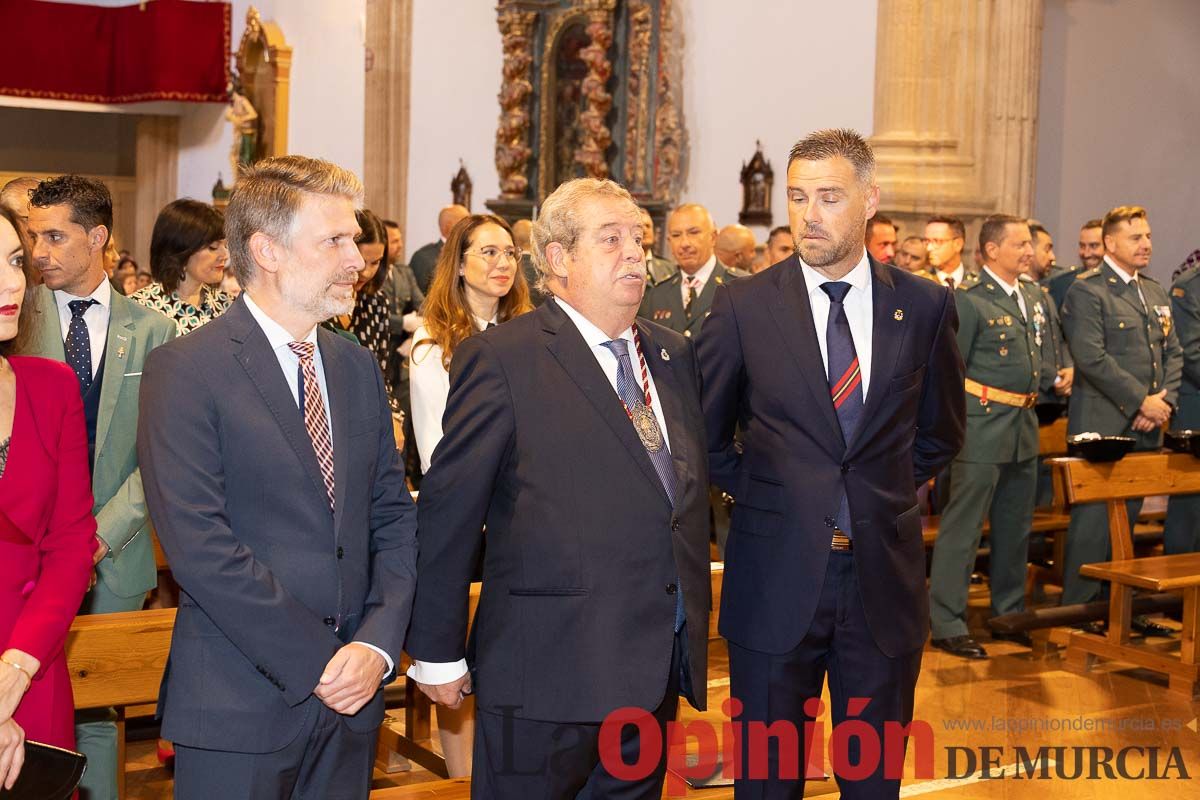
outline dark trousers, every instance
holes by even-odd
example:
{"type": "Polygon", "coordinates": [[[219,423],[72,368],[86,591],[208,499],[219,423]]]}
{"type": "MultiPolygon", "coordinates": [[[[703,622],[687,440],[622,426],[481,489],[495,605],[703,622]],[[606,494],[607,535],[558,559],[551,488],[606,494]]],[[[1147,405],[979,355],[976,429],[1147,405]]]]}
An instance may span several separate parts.
{"type": "MultiPolygon", "coordinates": [[[[869,704],[853,718],[867,722],[884,742],[884,723],[891,720],[907,726],[913,715],[915,685],[920,669],[922,649],[898,658],[888,658],[876,645],[868,627],[860,596],[853,553],[831,553],[817,610],[808,633],[796,648],[782,655],[749,650],[729,642],[731,696],[743,703],[741,768],[743,777],[735,781],[736,800],[800,800],[803,796],[805,767],[804,724],[814,718],[805,713],[804,702],[812,697],[819,700],[826,674],[829,680],[832,724],[821,737],[829,754],[833,728],[847,719],[848,703],[855,698],[869,698],[869,704]],[[790,761],[798,766],[799,778],[781,777],[779,737],[770,737],[766,756],[767,776],[751,780],[746,771],[755,760],[749,751],[756,738],[747,733],[750,722],[770,724],[787,720],[797,732],[801,754],[785,755],[784,766],[790,761]]],[[[898,797],[900,779],[885,780],[882,758],[875,771],[863,780],[848,780],[836,775],[842,798],[877,800],[898,797]]],[[[858,739],[850,739],[849,763],[859,764],[858,739]]]]}
{"type": "Polygon", "coordinates": [[[346,726],[341,716],[313,697],[306,701],[311,705],[306,722],[296,739],[279,751],[265,754],[251,754],[199,749],[176,744],[174,800],[363,800],[368,797],[376,748],[377,730],[366,733],[355,733],[346,726]]]}
{"type": "MultiPolygon", "coordinates": [[[[1083,564],[1109,561],[1112,553],[1107,506],[1103,503],[1082,503],[1072,506],[1065,548],[1065,563],[1063,569],[1063,590],[1061,605],[1067,605],[1091,602],[1102,598],[1106,594],[1103,590],[1104,584],[1100,581],[1083,577],[1078,573],[1083,564]]],[[[1141,511],[1144,499],[1138,498],[1125,502],[1131,532],[1141,511]]]]}
{"type": "MultiPolygon", "coordinates": [[[[637,780],[619,780],[610,774],[601,760],[599,746],[601,725],[529,720],[477,708],[471,790],[472,800],[658,800],[661,796],[666,768],[666,725],[675,719],[681,687],[681,673],[686,673],[686,628],[676,636],[665,694],[660,704],[651,713],[656,724],[660,757],[648,775],[637,780]]],[[[642,745],[639,727],[628,725],[621,730],[620,757],[625,765],[638,764],[642,745]]]]}

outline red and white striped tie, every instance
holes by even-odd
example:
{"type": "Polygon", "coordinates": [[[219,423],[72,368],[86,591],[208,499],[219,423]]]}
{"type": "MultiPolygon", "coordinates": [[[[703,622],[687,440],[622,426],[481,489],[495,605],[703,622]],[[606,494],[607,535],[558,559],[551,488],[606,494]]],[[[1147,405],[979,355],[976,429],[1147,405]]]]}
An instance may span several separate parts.
{"type": "Polygon", "coordinates": [[[318,461],[326,488],[331,511],[334,506],[334,459],[328,417],[316,375],[314,359],[315,343],[292,341],[288,346],[298,356],[303,378],[303,393],[304,405],[302,415],[318,461]]]}

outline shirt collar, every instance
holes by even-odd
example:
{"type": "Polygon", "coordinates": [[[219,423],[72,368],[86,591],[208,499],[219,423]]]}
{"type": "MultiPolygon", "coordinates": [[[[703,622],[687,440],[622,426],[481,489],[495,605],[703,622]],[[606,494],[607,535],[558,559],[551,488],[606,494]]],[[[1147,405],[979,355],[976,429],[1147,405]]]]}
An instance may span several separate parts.
{"type": "MultiPolygon", "coordinates": [[[[242,293],[247,308],[266,336],[273,350],[277,350],[282,347],[287,348],[290,342],[295,341],[290,333],[270,317],[254,302],[248,290],[242,293]]],[[[317,329],[315,325],[300,341],[316,344],[317,340],[316,333],[317,329]]]]}
{"type": "Polygon", "coordinates": [[[489,320],[472,314],[472,317],[478,329],[482,330],[486,329],[489,324],[498,324],[498,314],[489,320]]]}
{"type": "Polygon", "coordinates": [[[944,283],[947,276],[953,279],[956,287],[961,284],[965,275],[965,264],[961,263],[952,271],[948,273],[940,271],[935,268],[934,273],[940,282],[944,283]]]}
{"type": "Polygon", "coordinates": [[[1011,296],[1017,288],[1017,284],[1010,284],[999,278],[988,266],[984,266],[983,269],[993,280],[1001,286],[1005,293],[1011,296]]]}
{"type": "MultiPolygon", "coordinates": [[[[568,303],[559,297],[554,297],[553,301],[559,305],[575,325],[589,347],[593,349],[601,346],[605,343],[613,339],[585,317],[568,303]]],[[[632,345],[633,339],[632,325],[616,337],[623,339],[632,345]]]]}
{"type": "MultiPolygon", "coordinates": [[[[852,289],[856,289],[864,292],[869,289],[870,281],[870,269],[868,256],[864,247],[862,256],[853,269],[839,280],[842,282],[849,283],[852,289]]],[[[833,281],[809,266],[797,255],[808,292],[810,296],[819,291],[822,284],[833,281]]]]}
{"type": "Polygon", "coordinates": [[[111,310],[112,285],[106,276],[88,297],[84,298],[77,297],[62,290],[57,290],[53,292],[60,314],[64,313],[69,314],[69,303],[74,300],[91,299],[106,309],[111,310]]]}
{"type": "Polygon", "coordinates": [[[1131,274],[1117,264],[1107,253],[1103,258],[1104,261],[1123,281],[1127,285],[1137,278],[1137,272],[1131,274]]]}
{"type": "MultiPolygon", "coordinates": [[[[699,289],[701,289],[706,285],[714,270],[717,262],[715,254],[710,257],[701,268],[694,273],[693,278],[699,279],[699,289]]],[[[681,276],[686,280],[687,274],[681,271],[681,276]]]]}

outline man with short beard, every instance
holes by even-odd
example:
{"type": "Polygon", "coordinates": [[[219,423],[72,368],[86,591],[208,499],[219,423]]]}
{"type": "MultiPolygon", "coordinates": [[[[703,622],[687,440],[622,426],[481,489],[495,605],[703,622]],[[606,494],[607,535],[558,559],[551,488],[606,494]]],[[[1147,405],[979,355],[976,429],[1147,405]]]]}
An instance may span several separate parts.
{"type": "MultiPolygon", "coordinates": [[[[698,344],[710,470],[714,483],[734,497],[719,629],[729,646],[731,695],[744,705],[739,721],[765,724],[785,721],[804,731],[807,699],[819,698],[828,673],[834,726],[844,722],[857,697],[870,701],[857,717],[883,741],[885,723],[909,723],[929,619],[917,488],[949,462],[964,440],[963,366],[955,341],[957,318],[950,290],[873,260],[865,250],[865,230],[880,201],[873,152],[859,133],[828,129],[805,136],[791,151],[787,172],[787,212],[799,253],[770,269],[719,289],[698,344]]],[[[767,758],[767,776],[742,774],[735,789],[737,797],[802,798],[807,754],[800,755],[798,778],[780,770],[794,754],[747,752],[743,736],[742,770],[767,758]]],[[[899,766],[885,770],[882,758],[863,779],[836,775],[843,798],[897,798],[899,766]]]]}
{"type": "Polygon", "coordinates": [[[769,267],[782,262],[789,258],[795,251],[795,244],[789,227],[785,225],[774,228],[770,231],[767,242],[767,253],[765,263],[769,267]]]}
{"type": "Polygon", "coordinates": [[[895,224],[888,218],[880,214],[876,214],[867,224],[866,247],[871,256],[881,263],[892,264],[896,255],[897,231],[895,224]]]}
{"type": "MultiPolygon", "coordinates": [[[[1077,367],[1070,405],[1068,430],[1071,435],[1087,432],[1135,437],[1134,451],[1158,450],[1162,442],[1162,428],[1177,406],[1183,361],[1166,290],[1145,272],[1152,255],[1151,230],[1144,207],[1121,206],[1108,211],[1101,224],[1105,254],[1100,267],[1081,273],[1068,290],[1062,309],[1063,329],[1077,367]]],[[[1100,597],[1101,582],[1078,575],[1082,564],[1105,561],[1109,553],[1108,515],[1104,503],[1074,504],[1066,543],[1062,604],[1088,603],[1100,597]]],[[[1132,630],[1147,635],[1166,635],[1171,630],[1140,616],[1133,618],[1132,630]]],[[[1142,506],[1141,498],[1127,503],[1131,531],[1142,506]]],[[[1101,622],[1085,626],[1095,633],[1103,629],[1101,622]]]]}
{"type": "Polygon", "coordinates": [[[328,162],[286,155],[258,162],[239,178],[225,216],[230,266],[245,291],[222,317],[150,354],[142,380],[138,444],[150,512],[182,593],[160,700],[162,733],[176,744],[175,797],[181,800],[242,797],[364,798],[369,791],[376,736],[384,711],[382,687],[398,662],[415,590],[416,514],[397,452],[387,392],[378,363],[370,352],[319,325],[354,308],[354,283],[364,263],[355,242],[363,189],[355,175],[328,162]]]}
{"type": "Polygon", "coordinates": [[[1051,295],[1061,311],[1068,290],[1075,279],[1083,273],[1100,267],[1105,254],[1101,219],[1091,219],[1084,223],[1079,233],[1078,250],[1079,264],[1066,267],[1054,265],[1045,280],[1051,295]]]}

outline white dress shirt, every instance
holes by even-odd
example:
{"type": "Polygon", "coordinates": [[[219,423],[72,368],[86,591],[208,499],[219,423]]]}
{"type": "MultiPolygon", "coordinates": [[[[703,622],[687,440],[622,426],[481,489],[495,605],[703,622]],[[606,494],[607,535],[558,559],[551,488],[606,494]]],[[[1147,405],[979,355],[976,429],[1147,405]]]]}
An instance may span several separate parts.
{"type": "MultiPolygon", "coordinates": [[[[872,276],[865,248],[862,257],[852,270],[839,280],[852,286],[844,298],[843,305],[847,317],[860,367],[864,400],[869,390],[871,372],[873,321],[872,276]]],[[[828,376],[827,327],[831,303],[830,298],[820,286],[832,281],[800,260],[801,270],[805,281],[820,350],[826,373],[828,376]]]]}
{"type": "Polygon", "coordinates": [[[946,273],[939,270],[935,270],[935,276],[939,282],[944,285],[948,285],[947,278],[952,278],[954,282],[954,288],[961,286],[965,275],[965,266],[960,262],[959,266],[950,273],[946,273]]]}
{"type": "MultiPolygon", "coordinates": [[[[431,341],[428,329],[423,325],[414,331],[409,361],[409,386],[413,429],[421,464],[422,472],[429,472],[434,451],[443,434],[442,422],[449,392],[449,373],[442,363],[443,351],[441,346],[431,341]]],[[[489,321],[474,316],[476,326],[481,330],[486,328],[488,324],[496,324],[496,317],[489,321]]]]}
{"type": "Polygon", "coordinates": [[[106,345],[109,321],[111,316],[111,304],[112,286],[108,279],[104,278],[92,293],[85,297],[77,297],[62,290],[54,290],[53,294],[58,310],[62,337],[65,344],[72,318],[72,314],[68,305],[71,301],[90,299],[96,301],[84,312],[83,319],[88,331],[90,343],[92,377],[96,376],[106,345]]]}
{"type": "MultiPolygon", "coordinates": [[[[575,325],[612,387],[615,395],[617,389],[618,358],[603,343],[613,340],[574,308],[560,298],[554,297],[547,301],[557,303],[575,325]]],[[[451,683],[468,672],[466,660],[447,663],[415,661],[406,674],[421,684],[436,685],[451,683]]],[[[668,450],[670,443],[662,407],[652,375],[648,370],[647,377],[652,404],[651,409],[658,423],[668,450]]],[[[636,384],[642,388],[641,372],[631,325],[617,337],[626,341],[636,384]]],[[[654,357],[662,358],[661,352],[652,353],[643,351],[644,357],[648,360],[654,357]]],[[[414,393],[414,425],[416,411],[414,393]]],[[[413,374],[410,367],[410,382],[413,374]]]]}
{"type": "Polygon", "coordinates": [[[983,270],[990,278],[996,282],[1007,295],[1011,297],[1015,294],[1016,299],[1022,315],[1025,320],[1030,319],[1023,294],[1019,290],[1019,283],[1010,284],[1000,278],[988,267],[984,265],[983,270]]]}
{"type": "MultiPolygon", "coordinates": [[[[242,294],[248,310],[267,338],[269,343],[283,373],[298,409],[300,400],[298,383],[299,357],[289,348],[289,343],[295,341],[314,343],[314,366],[317,380],[326,410],[326,420],[329,427],[330,441],[333,442],[333,434],[328,391],[320,348],[317,344],[317,326],[313,327],[299,340],[293,338],[289,332],[273,319],[254,302],[248,288],[242,294]]],[[[384,650],[368,642],[356,641],[381,655],[387,666],[387,673],[391,673],[394,668],[394,661],[384,650]]]]}
{"type": "MultiPolygon", "coordinates": [[[[695,289],[697,296],[703,291],[715,268],[717,261],[715,253],[691,276],[692,280],[697,282],[695,289]]],[[[679,271],[682,278],[681,283],[681,297],[684,305],[686,308],[689,291],[688,283],[689,277],[684,270],[680,269],[679,271]]]]}

